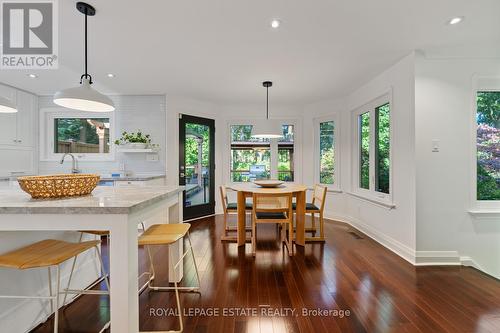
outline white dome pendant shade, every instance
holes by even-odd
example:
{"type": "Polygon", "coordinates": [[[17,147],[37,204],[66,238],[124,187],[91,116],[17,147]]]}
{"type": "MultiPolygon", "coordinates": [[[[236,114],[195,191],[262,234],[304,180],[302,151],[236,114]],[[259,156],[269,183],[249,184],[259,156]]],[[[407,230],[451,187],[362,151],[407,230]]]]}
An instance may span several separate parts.
{"type": "Polygon", "coordinates": [[[272,81],[264,81],[263,85],[266,89],[266,119],[256,124],[252,129],[252,137],[262,139],[273,139],[280,138],[284,137],[282,127],[277,121],[269,120],[269,89],[272,85],[272,81]]]}
{"type": "Polygon", "coordinates": [[[91,87],[89,78],[84,77],[80,86],[61,90],[54,95],[54,103],[64,107],[77,110],[95,112],[109,112],[115,110],[114,104],[109,97],[100,93],[91,87]]]}
{"type": "Polygon", "coordinates": [[[255,125],[252,129],[252,138],[266,138],[270,139],[281,138],[283,137],[283,132],[281,124],[275,121],[271,120],[264,120],[266,121],[261,121],[255,124],[255,125]]]}
{"type": "Polygon", "coordinates": [[[17,108],[16,107],[10,100],[0,96],[0,113],[15,113],[17,112],[17,108]]]}
{"type": "Polygon", "coordinates": [[[108,112],[116,110],[114,104],[110,98],[100,93],[91,87],[92,79],[91,75],[87,71],[87,16],[94,16],[96,12],[94,7],[84,2],[77,2],[76,7],[78,11],[85,15],[85,72],[81,77],[80,82],[80,86],[62,90],[56,93],[53,100],[55,104],[68,108],[77,110],[93,112],[108,112]]]}

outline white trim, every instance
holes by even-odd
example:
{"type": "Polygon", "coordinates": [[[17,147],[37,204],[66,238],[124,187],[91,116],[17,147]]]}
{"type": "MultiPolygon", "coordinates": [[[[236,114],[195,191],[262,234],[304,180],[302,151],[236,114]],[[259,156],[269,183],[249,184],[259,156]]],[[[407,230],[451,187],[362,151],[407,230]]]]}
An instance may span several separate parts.
{"type": "Polygon", "coordinates": [[[500,91],[500,77],[494,76],[482,76],[474,75],[472,79],[471,117],[471,139],[470,166],[471,170],[470,174],[471,178],[470,205],[469,213],[476,217],[483,211],[487,214],[489,214],[493,211],[500,211],[500,200],[495,201],[491,200],[477,200],[477,122],[476,118],[477,112],[477,93],[480,91],[500,91]]]}
{"type": "Polygon", "coordinates": [[[376,205],[386,207],[384,208],[392,209],[396,208],[396,205],[392,202],[388,201],[378,198],[373,198],[372,199],[371,194],[365,195],[361,195],[357,193],[351,192],[344,192],[347,194],[359,199],[376,205]]]}
{"type": "Polygon", "coordinates": [[[110,149],[109,153],[102,154],[94,153],[80,153],[76,154],[80,161],[115,161],[115,147],[114,142],[116,122],[115,121],[115,113],[113,112],[98,113],[69,110],[65,108],[58,107],[40,108],[39,134],[40,146],[40,161],[59,161],[63,154],[61,153],[54,153],[54,140],[53,136],[54,130],[54,118],[109,118],[110,122],[109,135],[110,145],[110,149]]]}
{"type": "Polygon", "coordinates": [[[393,90],[391,86],[385,93],[375,98],[363,105],[351,111],[351,143],[352,141],[351,156],[352,169],[351,176],[351,186],[352,190],[351,194],[364,199],[387,206],[395,207],[393,200],[393,178],[393,173],[394,169],[393,165],[394,129],[394,119],[393,115],[395,114],[393,99],[393,90]],[[389,194],[379,192],[375,190],[375,139],[375,112],[376,108],[386,103],[389,103],[390,109],[390,144],[389,159],[390,163],[389,180],[389,194]],[[359,141],[358,116],[368,112],[370,115],[370,154],[369,158],[370,176],[369,189],[360,188],[359,183],[359,141]]]}
{"type": "Polygon", "coordinates": [[[329,191],[341,191],[341,160],[340,147],[341,129],[338,112],[337,114],[336,112],[331,114],[319,117],[313,119],[314,133],[313,147],[314,149],[314,182],[327,187],[329,191]],[[320,183],[320,155],[319,151],[320,147],[320,123],[332,121],[334,124],[334,184],[326,184],[320,183]]]}

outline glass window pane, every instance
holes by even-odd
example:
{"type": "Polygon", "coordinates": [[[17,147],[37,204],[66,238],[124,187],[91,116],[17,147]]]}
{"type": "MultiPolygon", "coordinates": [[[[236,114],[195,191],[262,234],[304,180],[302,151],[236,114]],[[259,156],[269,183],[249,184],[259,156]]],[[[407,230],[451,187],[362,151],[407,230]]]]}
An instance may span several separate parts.
{"type": "Polygon", "coordinates": [[[270,179],[270,151],[269,147],[243,147],[245,148],[232,147],[231,152],[231,180],[234,182],[247,182],[260,179],[270,179]]]}
{"type": "Polygon", "coordinates": [[[319,172],[321,184],[334,184],[334,171],[335,153],[334,148],[335,144],[334,131],[334,121],[328,121],[320,123],[319,130],[319,140],[320,168],[319,172]]]}
{"type": "Polygon", "coordinates": [[[477,140],[476,144],[477,150],[477,200],[500,200],[500,91],[490,91],[486,92],[478,92],[477,97],[477,112],[476,116],[477,126],[477,140]]]}
{"type": "Polygon", "coordinates": [[[294,163],[293,157],[294,149],[294,125],[282,125],[283,133],[283,138],[278,139],[278,165],[277,169],[278,173],[278,179],[284,181],[294,181],[294,169],[293,171],[294,163]]]}
{"type": "Polygon", "coordinates": [[[210,172],[209,168],[210,138],[210,127],[205,125],[187,123],[185,130],[186,135],[185,140],[185,170],[186,192],[186,206],[191,206],[205,204],[210,201],[210,172]]]}
{"type": "Polygon", "coordinates": [[[390,176],[390,107],[389,102],[376,108],[375,113],[376,120],[375,143],[376,152],[375,157],[376,160],[375,165],[375,189],[376,191],[389,194],[390,176]]]}
{"type": "Polygon", "coordinates": [[[294,126],[292,125],[282,125],[283,133],[283,138],[281,138],[277,141],[282,142],[294,142],[294,126]]]}
{"type": "Polygon", "coordinates": [[[109,153],[110,147],[110,142],[109,131],[110,123],[109,118],[56,118],[54,121],[54,153],[109,153]]]}
{"type": "Polygon", "coordinates": [[[365,189],[369,189],[369,179],[370,167],[369,163],[370,151],[370,113],[366,112],[358,116],[359,140],[359,150],[360,154],[359,159],[359,186],[365,189]]]}

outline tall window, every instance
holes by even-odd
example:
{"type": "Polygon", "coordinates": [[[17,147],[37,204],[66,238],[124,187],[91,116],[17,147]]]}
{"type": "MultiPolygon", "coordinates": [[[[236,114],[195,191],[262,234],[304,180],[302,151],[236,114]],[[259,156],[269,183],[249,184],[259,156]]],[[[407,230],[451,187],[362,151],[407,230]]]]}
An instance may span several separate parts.
{"type": "Polygon", "coordinates": [[[262,179],[270,179],[273,174],[279,179],[285,181],[294,181],[294,125],[282,125],[284,137],[278,140],[260,139],[251,138],[252,130],[252,125],[243,124],[245,125],[230,125],[231,139],[231,146],[230,177],[232,182],[247,182],[262,179]],[[271,165],[271,155],[276,153],[277,159],[277,165],[271,165]]]}
{"type": "Polygon", "coordinates": [[[357,153],[353,156],[358,156],[354,162],[357,167],[357,177],[355,173],[355,183],[362,192],[377,198],[390,199],[391,179],[390,173],[391,167],[390,154],[391,134],[390,122],[390,105],[388,96],[384,96],[367,105],[364,106],[354,113],[356,120],[357,143],[356,147],[357,153]]]}
{"type": "Polygon", "coordinates": [[[370,151],[370,113],[366,112],[358,116],[359,122],[358,130],[359,132],[359,185],[361,188],[368,189],[370,188],[370,151]]]}
{"type": "Polygon", "coordinates": [[[477,134],[476,148],[477,166],[477,200],[484,201],[493,201],[500,200],[500,91],[481,91],[477,93],[477,110],[476,114],[477,134]]]}
{"type": "Polygon", "coordinates": [[[375,109],[375,124],[376,128],[375,133],[375,177],[375,191],[389,194],[390,162],[390,110],[389,103],[385,104],[380,106],[375,109]]]}
{"type": "Polygon", "coordinates": [[[335,124],[333,120],[332,121],[319,122],[319,182],[322,184],[334,184],[335,180],[335,138],[334,134],[335,124]]]}
{"type": "Polygon", "coordinates": [[[294,152],[294,125],[282,125],[283,131],[283,138],[278,140],[278,179],[284,181],[294,181],[294,169],[293,171],[294,162],[293,158],[294,152]]]}

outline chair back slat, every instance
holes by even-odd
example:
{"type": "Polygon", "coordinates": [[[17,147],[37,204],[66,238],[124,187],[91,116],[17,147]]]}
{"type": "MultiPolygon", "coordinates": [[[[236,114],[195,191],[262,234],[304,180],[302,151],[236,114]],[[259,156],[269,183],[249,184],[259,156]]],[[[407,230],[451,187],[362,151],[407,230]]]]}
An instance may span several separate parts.
{"type": "Polygon", "coordinates": [[[327,191],[327,187],[317,184],[316,183],[314,187],[313,200],[313,204],[317,205],[320,210],[323,211],[325,203],[327,191]]]}
{"type": "Polygon", "coordinates": [[[227,195],[227,191],[225,186],[223,185],[221,185],[220,188],[221,199],[224,212],[228,211],[227,210],[228,200],[227,195]]]}

